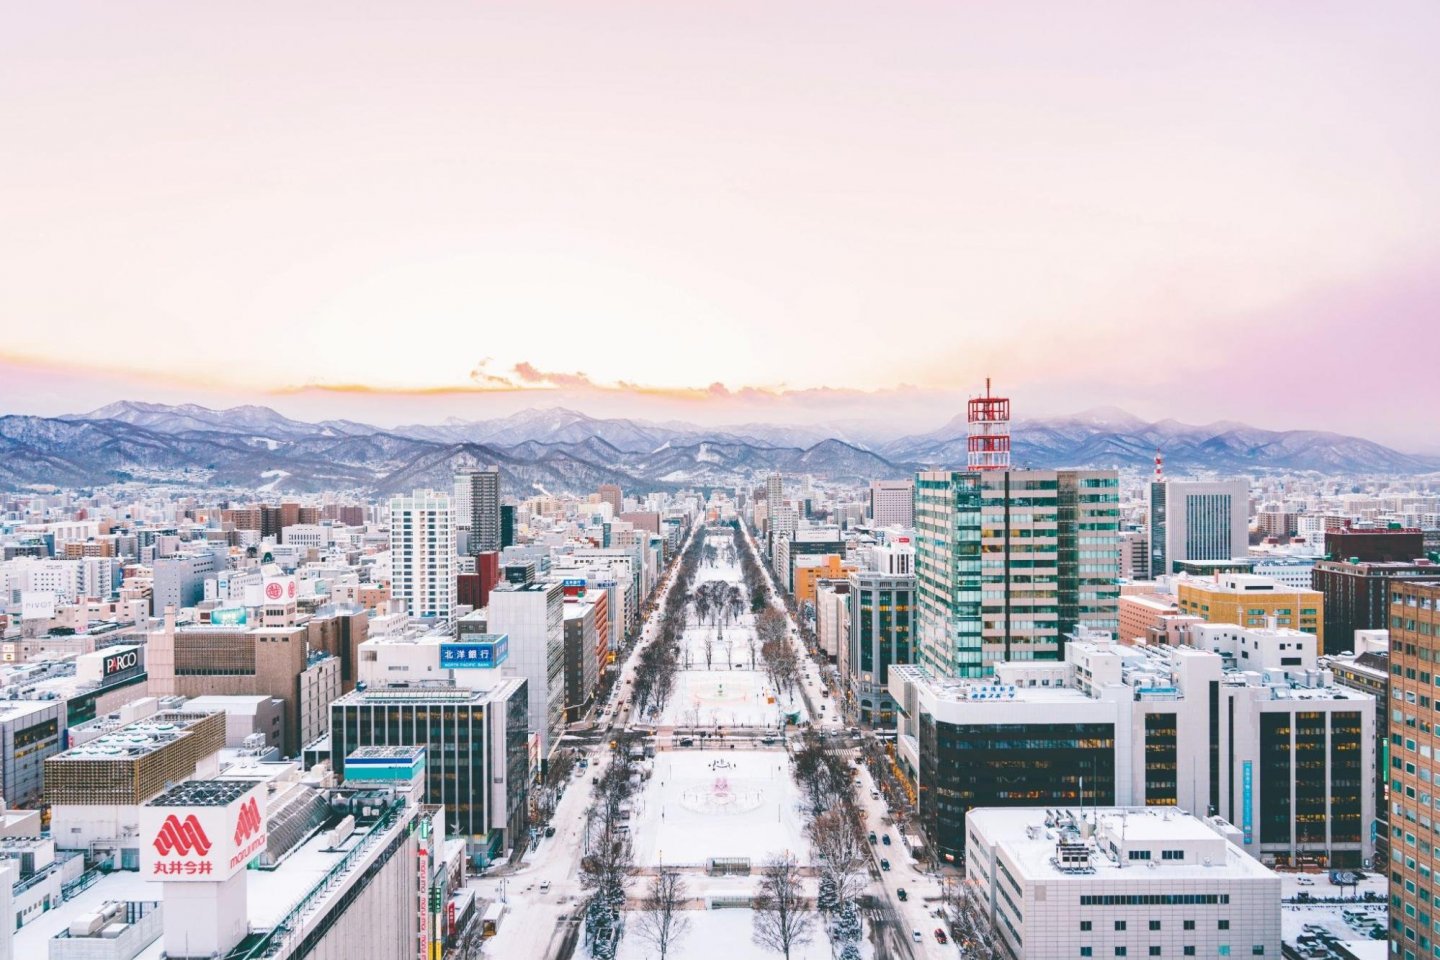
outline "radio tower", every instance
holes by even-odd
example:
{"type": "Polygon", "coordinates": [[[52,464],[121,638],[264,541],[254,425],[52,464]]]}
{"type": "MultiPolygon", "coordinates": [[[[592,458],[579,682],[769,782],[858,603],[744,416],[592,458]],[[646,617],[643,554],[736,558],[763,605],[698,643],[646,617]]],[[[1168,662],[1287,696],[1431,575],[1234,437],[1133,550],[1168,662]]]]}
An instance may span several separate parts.
{"type": "Polygon", "coordinates": [[[1158,483],[1164,481],[1163,470],[1164,459],[1163,455],[1158,448],[1155,453],[1154,464],[1154,482],[1158,483]]]}
{"type": "Polygon", "coordinates": [[[1006,398],[991,396],[991,380],[986,378],[986,395],[968,400],[968,420],[971,428],[967,439],[968,469],[974,471],[1008,470],[1010,466],[1011,441],[1009,425],[1010,417],[1010,400],[1006,398]]]}

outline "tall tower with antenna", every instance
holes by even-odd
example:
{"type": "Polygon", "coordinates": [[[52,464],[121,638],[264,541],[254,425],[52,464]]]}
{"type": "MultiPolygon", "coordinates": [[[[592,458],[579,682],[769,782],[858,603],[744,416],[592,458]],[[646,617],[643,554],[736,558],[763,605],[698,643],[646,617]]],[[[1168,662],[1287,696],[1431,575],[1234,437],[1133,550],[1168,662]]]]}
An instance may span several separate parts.
{"type": "Polygon", "coordinates": [[[986,378],[986,395],[969,399],[967,407],[968,419],[970,427],[967,440],[968,468],[972,471],[1001,471],[1010,469],[1011,440],[1010,431],[1010,399],[991,395],[991,380],[986,378]]]}
{"type": "Polygon", "coordinates": [[[1163,454],[1158,448],[1155,453],[1154,462],[1154,475],[1153,480],[1158,483],[1164,481],[1164,471],[1163,473],[1164,458],[1163,454]]]}

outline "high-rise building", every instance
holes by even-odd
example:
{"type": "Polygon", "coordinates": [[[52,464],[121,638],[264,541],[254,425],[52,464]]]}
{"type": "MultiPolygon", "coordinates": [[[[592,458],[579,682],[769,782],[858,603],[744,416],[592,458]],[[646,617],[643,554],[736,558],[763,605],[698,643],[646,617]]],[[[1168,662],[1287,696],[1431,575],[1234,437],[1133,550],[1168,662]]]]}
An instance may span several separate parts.
{"type": "Polygon", "coordinates": [[[1222,560],[1245,556],[1248,552],[1249,482],[1244,479],[1210,482],[1159,479],[1149,484],[1150,576],[1155,577],[1174,572],[1176,564],[1183,561],[1222,560]]]}
{"type": "Polygon", "coordinates": [[[888,688],[890,667],[912,663],[916,583],[913,567],[913,551],[908,548],[884,547],[871,551],[876,562],[872,568],[850,573],[848,580],[849,626],[848,647],[843,678],[848,688],[847,697],[857,708],[860,722],[890,727],[895,723],[895,705],[888,688]]]}
{"type": "Polygon", "coordinates": [[[612,518],[618,518],[624,511],[623,492],[618,485],[606,483],[599,486],[597,492],[600,501],[612,505],[612,518]]]}
{"type": "Polygon", "coordinates": [[[767,516],[771,519],[772,523],[777,511],[784,503],[784,484],[782,475],[777,472],[769,475],[766,481],[766,492],[767,516]]]}
{"type": "Polygon", "coordinates": [[[474,554],[502,550],[500,490],[499,473],[497,467],[484,470],[475,470],[456,476],[457,487],[468,482],[469,526],[469,553],[474,554]]]}
{"type": "Polygon", "coordinates": [[[978,677],[987,674],[994,663],[1015,660],[1062,660],[1065,636],[1079,628],[1116,631],[1119,563],[1119,480],[1116,471],[993,470],[980,472],[937,471],[918,474],[915,499],[917,602],[916,660],[939,676],[978,677]]]}
{"type": "Polygon", "coordinates": [[[1323,595],[1324,633],[1330,651],[1354,650],[1353,638],[1356,631],[1382,629],[1388,626],[1391,587],[1409,581],[1426,581],[1440,579],[1440,566],[1427,559],[1413,562],[1358,562],[1327,560],[1317,561],[1312,574],[1312,586],[1323,595]]]}
{"type": "Polygon", "coordinates": [[[452,618],[455,604],[456,576],[455,530],[451,499],[448,495],[427,491],[418,491],[410,497],[396,497],[390,501],[390,538],[392,573],[392,596],[404,603],[410,616],[448,620],[452,618]]]}
{"type": "Polygon", "coordinates": [[[1436,813],[1429,798],[1435,789],[1431,772],[1435,756],[1440,749],[1440,735],[1432,726],[1433,718],[1426,706],[1437,692],[1429,677],[1440,657],[1440,577],[1429,581],[1392,582],[1389,586],[1390,666],[1390,763],[1388,771],[1391,804],[1390,915],[1392,957],[1402,955],[1408,960],[1431,956],[1437,935],[1428,921],[1433,910],[1434,872],[1440,868],[1440,857],[1430,828],[1436,813]]]}
{"type": "Polygon", "coordinates": [[[490,594],[486,628],[491,632],[509,634],[509,671],[527,679],[530,733],[539,737],[541,763],[547,762],[563,731],[565,699],[565,668],[564,595],[562,583],[523,583],[498,585],[490,594]]]}
{"type": "Polygon", "coordinates": [[[350,693],[331,704],[331,755],[337,776],[346,776],[346,761],[358,748],[382,746],[421,746],[427,749],[424,802],[445,806],[447,832],[465,839],[471,851],[488,861],[500,858],[506,848],[525,842],[529,769],[525,681],[511,677],[483,690],[423,682],[401,687],[379,687],[350,693]]]}
{"type": "Polygon", "coordinates": [[[921,823],[941,855],[960,860],[965,853],[964,815],[970,807],[1036,805],[1069,809],[1113,804],[1169,807],[1220,815],[1233,826],[1234,842],[1252,856],[1287,864],[1307,862],[1358,868],[1373,854],[1375,703],[1373,695],[1335,684],[1318,666],[1314,637],[1292,630],[1249,629],[1206,624],[1192,630],[1194,646],[1137,647],[1078,636],[1066,646],[1064,663],[1015,662],[996,664],[994,678],[961,680],[934,677],[919,666],[896,666],[890,670],[890,691],[902,709],[897,715],[896,760],[915,789],[921,823]]]}
{"type": "Polygon", "coordinates": [[[872,523],[877,526],[898,526],[908,528],[914,524],[914,479],[905,480],[879,480],[871,482],[869,510],[872,523]]]}

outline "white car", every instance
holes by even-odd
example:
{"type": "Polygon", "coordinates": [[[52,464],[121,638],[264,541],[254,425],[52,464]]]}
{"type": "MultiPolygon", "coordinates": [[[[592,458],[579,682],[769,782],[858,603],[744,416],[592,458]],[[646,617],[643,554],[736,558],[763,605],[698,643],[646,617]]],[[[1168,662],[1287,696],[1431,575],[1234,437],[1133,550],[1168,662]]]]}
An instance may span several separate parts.
{"type": "Polygon", "coordinates": [[[545,880],[540,882],[539,887],[540,892],[544,893],[549,891],[551,885],[551,881],[545,880]]]}
{"type": "Polygon", "coordinates": [[[923,942],[923,935],[919,929],[912,929],[912,939],[917,943],[923,942]]]}

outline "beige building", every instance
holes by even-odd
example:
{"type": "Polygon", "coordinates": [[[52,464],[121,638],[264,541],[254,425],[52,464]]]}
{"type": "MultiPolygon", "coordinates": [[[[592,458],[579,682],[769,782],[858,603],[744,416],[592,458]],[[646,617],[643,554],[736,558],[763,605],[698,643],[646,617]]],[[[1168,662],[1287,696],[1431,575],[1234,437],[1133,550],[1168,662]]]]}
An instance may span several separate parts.
{"type": "Polygon", "coordinates": [[[1247,627],[1265,627],[1272,617],[1276,627],[1295,629],[1315,635],[1320,653],[1324,654],[1324,594],[1314,590],[1292,588],[1266,577],[1238,574],[1228,574],[1205,580],[1182,578],[1175,583],[1181,613],[1199,617],[1211,623],[1227,623],[1247,627]]]}

